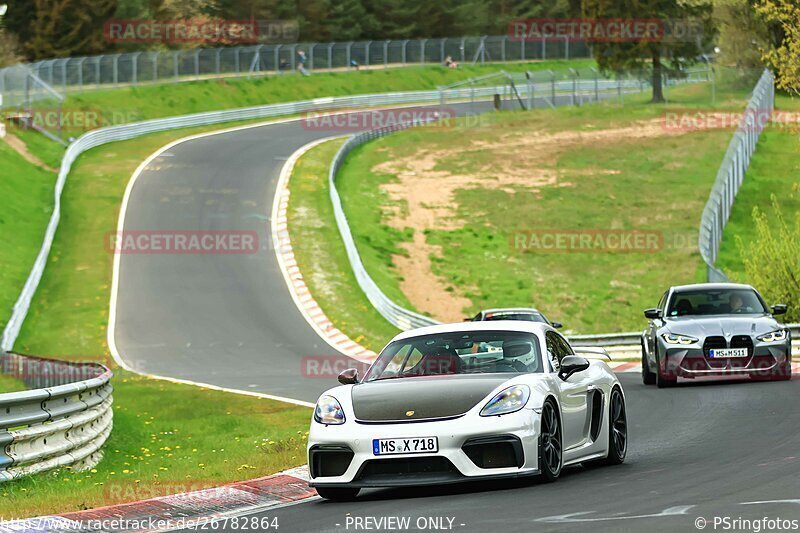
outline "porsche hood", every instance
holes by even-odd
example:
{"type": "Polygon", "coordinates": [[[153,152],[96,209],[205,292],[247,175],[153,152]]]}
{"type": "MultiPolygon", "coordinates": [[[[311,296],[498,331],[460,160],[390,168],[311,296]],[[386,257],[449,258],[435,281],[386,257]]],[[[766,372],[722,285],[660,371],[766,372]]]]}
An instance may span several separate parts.
{"type": "Polygon", "coordinates": [[[411,422],[418,420],[444,418],[462,415],[479,403],[496,388],[513,378],[517,374],[475,374],[471,375],[453,375],[380,380],[358,384],[352,387],[352,401],[356,419],[363,422],[379,422],[402,421],[411,422]]]}

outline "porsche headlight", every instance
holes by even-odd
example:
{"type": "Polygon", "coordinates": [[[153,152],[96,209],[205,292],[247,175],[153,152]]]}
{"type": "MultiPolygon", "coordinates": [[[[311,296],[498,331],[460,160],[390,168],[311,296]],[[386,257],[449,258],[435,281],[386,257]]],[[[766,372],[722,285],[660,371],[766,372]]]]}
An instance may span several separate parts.
{"type": "Polygon", "coordinates": [[[783,329],[779,329],[771,332],[757,337],[758,340],[764,342],[775,342],[784,341],[787,337],[787,330],[783,329]]]}
{"type": "Polygon", "coordinates": [[[320,424],[331,425],[337,425],[345,423],[345,418],[343,410],[339,402],[334,397],[325,395],[319,398],[314,411],[314,420],[320,424]]]}
{"type": "Polygon", "coordinates": [[[677,334],[666,333],[661,336],[667,344],[686,345],[692,344],[698,342],[698,339],[693,337],[677,334]]]}
{"type": "Polygon", "coordinates": [[[524,385],[516,385],[507,388],[495,395],[483,408],[480,413],[480,416],[494,416],[512,413],[521,410],[527,402],[530,396],[530,390],[528,386],[524,385]]]}

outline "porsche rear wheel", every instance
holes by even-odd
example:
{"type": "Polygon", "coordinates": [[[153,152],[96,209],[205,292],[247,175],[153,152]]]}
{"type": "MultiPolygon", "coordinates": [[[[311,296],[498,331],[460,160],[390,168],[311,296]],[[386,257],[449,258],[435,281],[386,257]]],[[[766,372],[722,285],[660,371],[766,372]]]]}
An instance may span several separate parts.
{"type": "Polygon", "coordinates": [[[625,459],[627,451],[627,422],[626,409],[623,395],[618,388],[614,388],[611,393],[609,405],[609,447],[608,456],[604,462],[609,465],[617,465],[623,463],[625,459]]]}
{"type": "Polygon", "coordinates": [[[334,501],[351,501],[356,498],[361,489],[355,488],[345,488],[323,487],[316,487],[316,490],[321,498],[334,501]]]}
{"type": "Polygon", "coordinates": [[[539,462],[541,474],[547,482],[555,481],[559,476],[563,465],[562,444],[562,434],[560,420],[555,403],[551,400],[547,400],[544,404],[542,409],[541,432],[539,442],[539,462]]]}

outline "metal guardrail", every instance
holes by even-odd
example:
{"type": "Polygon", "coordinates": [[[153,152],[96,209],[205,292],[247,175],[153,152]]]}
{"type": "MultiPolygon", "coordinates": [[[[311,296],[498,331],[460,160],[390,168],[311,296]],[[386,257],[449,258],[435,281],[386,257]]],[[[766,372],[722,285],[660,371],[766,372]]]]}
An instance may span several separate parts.
{"type": "Polygon", "coordinates": [[[266,44],[232,47],[206,48],[167,51],[163,50],[52,59],[0,69],[0,91],[3,106],[27,105],[30,101],[50,96],[29,76],[34,76],[55,89],[65,92],[124,86],[249,75],[271,72],[277,74],[299,68],[299,51],[306,53],[304,71],[344,69],[359,67],[387,67],[391,65],[430,64],[443,64],[448,56],[460,63],[475,63],[556,59],[591,58],[591,49],[585,42],[566,39],[535,42],[514,41],[508,36],[483,36],[428,39],[316,43],[266,44]]]}
{"type": "Polygon", "coordinates": [[[0,394],[0,482],[68,465],[77,470],[89,469],[103,457],[101,449],[111,432],[113,423],[111,371],[103,365],[91,363],[72,363],[4,352],[0,352],[0,369],[2,373],[19,379],[34,390],[0,394]]]}
{"type": "MultiPolygon", "coordinates": [[[[437,320],[401,307],[385,295],[370,276],[362,262],[345,214],[335,182],[336,175],[348,154],[354,149],[370,141],[421,124],[417,122],[407,122],[354,135],[344,143],[334,157],[329,170],[329,189],[336,222],[353,272],[360,287],[377,311],[390,323],[402,330],[439,324],[437,320]]],[[[516,88],[522,101],[528,101],[526,109],[533,109],[533,98],[544,98],[552,107],[580,104],[583,100],[580,96],[587,96],[586,101],[599,100],[601,91],[606,95],[616,95],[642,89],[641,80],[629,79],[604,80],[600,84],[598,79],[581,79],[577,77],[567,81],[557,81],[553,75],[551,82],[531,83],[532,76],[519,75],[515,77],[507,75],[508,79],[519,84],[516,88]]],[[[476,87],[468,81],[449,88],[440,88],[440,104],[455,98],[475,98],[489,96],[506,87],[476,87]]],[[[691,77],[699,72],[705,76],[709,71],[705,68],[701,71],[689,71],[687,79],[694,81],[691,77]]],[[[607,336],[626,343],[626,334],[607,336]]],[[[586,343],[597,336],[581,336],[586,343]]]]}
{"type": "Polygon", "coordinates": [[[715,265],[725,227],[731,213],[731,209],[742,184],[761,133],[774,110],[774,76],[769,70],[765,70],[755,87],[739,128],[733,137],[720,167],[708,201],[702,215],[699,236],[699,248],[702,257],[707,266],[707,281],[712,282],[728,281],[728,277],[715,265]]]}
{"type": "MultiPolygon", "coordinates": [[[[34,294],[40,282],[60,219],[61,207],[61,195],[72,165],[81,154],[91,149],[108,143],[132,139],[147,134],[176,129],[217,124],[226,122],[296,115],[308,112],[375,107],[391,105],[439,103],[443,93],[438,90],[431,90],[320,98],[303,101],[201,113],[161,119],[157,119],[97,129],[82,135],[68,147],[63,157],[55,186],[54,209],[45,232],[43,243],[21,293],[14,306],[11,315],[0,340],[0,350],[11,351],[29,309],[34,294]]],[[[470,97],[471,91],[454,89],[446,92],[446,97],[452,100],[470,97]]],[[[493,87],[483,87],[475,94],[489,97],[503,88],[493,87]]],[[[595,90],[587,87],[593,82],[586,80],[586,91],[595,90]]]]}

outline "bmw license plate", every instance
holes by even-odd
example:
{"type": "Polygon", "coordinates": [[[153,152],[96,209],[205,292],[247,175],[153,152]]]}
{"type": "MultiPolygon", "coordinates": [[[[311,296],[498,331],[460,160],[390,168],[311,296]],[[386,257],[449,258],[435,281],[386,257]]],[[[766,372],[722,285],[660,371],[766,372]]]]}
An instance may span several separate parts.
{"type": "Polygon", "coordinates": [[[373,455],[411,454],[418,453],[433,453],[438,452],[438,437],[418,437],[414,438],[373,439],[373,455]]]}
{"type": "Polygon", "coordinates": [[[709,349],[709,358],[735,358],[748,357],[748,352],[747,348],[732,348],[728,349],[709,349]]]}

